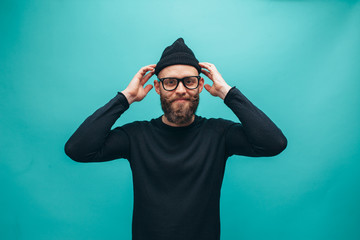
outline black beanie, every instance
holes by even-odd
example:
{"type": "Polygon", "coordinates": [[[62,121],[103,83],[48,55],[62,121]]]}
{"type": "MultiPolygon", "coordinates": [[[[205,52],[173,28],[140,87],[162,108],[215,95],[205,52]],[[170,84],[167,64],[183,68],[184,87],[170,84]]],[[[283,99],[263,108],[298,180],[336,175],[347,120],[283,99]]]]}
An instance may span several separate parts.
{"type": "Polygon", "coordinates": [[[155,68],[155,74],[158,75],[161,70],[168,66],[179,64],[189,65],[195,67],[200,75],[201,69],[201,68],[199,64],[198,65],[199,61],[196,58],[192,50],[184,43],[184,39],[183,38],[179,38],[170,46],[166,47],[166,48],[163,52],[161,57],[155,68]]]}

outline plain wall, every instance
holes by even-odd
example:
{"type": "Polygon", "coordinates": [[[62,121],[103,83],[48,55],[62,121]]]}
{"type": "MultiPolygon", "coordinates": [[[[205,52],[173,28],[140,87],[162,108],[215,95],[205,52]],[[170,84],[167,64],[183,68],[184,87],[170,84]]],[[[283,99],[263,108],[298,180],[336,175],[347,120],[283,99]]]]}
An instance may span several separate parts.
{"type": "MultiPolygon", "coordinates": [[[[359,1],[240,1],[184,0],[180,1],[38,0],[21,1],[1,0],[0,5],[0,228],[0,240],[27,239],[130,239],[133,201],[132,178],[128,160],[122,159],[101,163],[76,163],[64,154],[64,144],[85,118],[107,102],[126,86],[141,67],[158,61],[164,48],[182,36],[200,61],[213,62],[230,86],[236,86],[281,128],[288,140],[288,148],[278,156],[268,158],[232,157],[227,162],[221,197],[221,240],[251,239],[310,240],[360,239],[360,173],[359,127],[360,113],[360,5],[359,1]]],[[[116,122],[115,126],[138,120],[147,120],[162,115],[159,97],[153,89],[142,102],[136,103],[116,122]]],[[[197,114],[206,117],[220,117],[236,121],[236,117],[219,98],[215,98],[203,90],[197,114]]]]}

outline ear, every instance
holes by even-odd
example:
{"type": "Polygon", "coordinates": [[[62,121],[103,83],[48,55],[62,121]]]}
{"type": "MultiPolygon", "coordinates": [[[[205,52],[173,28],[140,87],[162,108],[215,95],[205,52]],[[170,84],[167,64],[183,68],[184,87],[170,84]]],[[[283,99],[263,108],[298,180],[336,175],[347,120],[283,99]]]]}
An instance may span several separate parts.
{"type": "Polygon", "coordinates": [[[154,84],[155,90],[160,96],[160,82],[156,80],[154,80],[154,84]]]}
{"type": "Polygon", "coordinates": [[[199,93],[201,93],[203,89],[204,85],[204,79],[202,76],[201,79],[199,81],[199,85],[198,90],[199,88],[199,93]]]}

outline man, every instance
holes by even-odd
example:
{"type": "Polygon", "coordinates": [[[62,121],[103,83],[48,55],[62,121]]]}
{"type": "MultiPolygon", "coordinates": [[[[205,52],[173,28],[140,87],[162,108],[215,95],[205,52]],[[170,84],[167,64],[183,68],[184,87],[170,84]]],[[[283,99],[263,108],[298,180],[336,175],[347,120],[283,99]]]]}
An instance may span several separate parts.
{"type": "Polygon", "coordinates": [[[165,49],[158,63],[143,67],[134,77],[124,91],[118,93],[115,97],[85,120],[64,146],[66,154],[75,161],[84,162],[97,162],[123,158],[128,159],[132,171],[134,192],[134,203],[132,229],[133,240],[220,240],[220,223],[219,210],[220,192],[227,158],[235,154],[256,157],[277,155],[286,148],[287,140],[278,127],[260,110],[251,103],[238,89],[230,87],[224,80],[214,65],[206,62],[199,63],[191,49],[190,50],[181,37],[165,49]],[[110,130],[114,123],[133,102],[142,101],[151,89],[152,85],[144,86],[155,73],[159,80],[154,81],[155,90],[159,94],[164,115],[149,121],[138,121],[110,130]],[[235,114],[241,123],[237,123],[222,119],[206,119],[195,114],[199,101],[199,95],[204,87],[211,95],[220,97],[235,114]],[[204,80],[200,75],[201,72],[212,81],[212,85],[204,84],[204,80]]]}

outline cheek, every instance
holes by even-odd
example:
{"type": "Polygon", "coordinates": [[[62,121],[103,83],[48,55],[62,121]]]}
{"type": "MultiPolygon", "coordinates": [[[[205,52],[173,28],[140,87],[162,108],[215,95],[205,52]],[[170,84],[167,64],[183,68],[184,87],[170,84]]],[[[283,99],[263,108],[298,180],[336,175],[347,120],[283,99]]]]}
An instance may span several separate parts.
{"type": "Polygon", "coordinates": [[[197,99],[199,97],[199,93],[200,93],[199,89],[195,89],[197,90],[194,90],[194,92],[191,92],[190,96],[192,97],[190,98],[197,99]]]}
{"type": "Polygon", "coordinates": [[[174,98],[172,97],[176,97],[175,91],[167,91],[161,88],[160,91],[161,95],[166,98],[169,99],[174,98]]]}
{"type": "Polygon", "coordinates": [[[161,98],[168,100],[171,99],[171,93],[166,91],[162,89],[160,89],[160,94],[161,98]]]}

